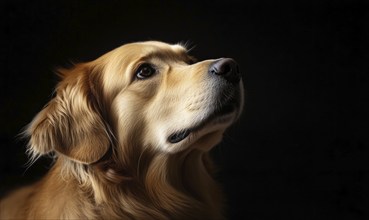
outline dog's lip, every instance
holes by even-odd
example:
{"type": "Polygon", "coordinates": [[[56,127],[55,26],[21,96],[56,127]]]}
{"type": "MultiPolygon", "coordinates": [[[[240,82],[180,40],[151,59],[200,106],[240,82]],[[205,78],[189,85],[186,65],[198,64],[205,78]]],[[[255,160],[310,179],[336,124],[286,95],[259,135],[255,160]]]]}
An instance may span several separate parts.
{"type": "Polygon", "coordinates": [[[236,105],[232,103],[228,103],[221,106],[221,107],[217,109],[204,120],[190,129],[192,133],[200,130],[210,122],[217,118],[220,118],[224,116],[229,115],[236,111],[236,105]]]}
{"type": "Polygon", "coordinates": [[[168,141],[173,144],[176,143],[177,143],[183,140],[187,137],[188,137],[191,132],[191,129],[186,129],[184,130],[183,130],[173,133],[168,137],[168,141]]]}
{"type": "Polygon", "coordinates": [[[173,133],[168,137],[168,142],[172,143],[173,144],[178,143],[187,138],[191,133],[199,131],[209,123],[217,118],[220,118],[224,116],[229,115],[233,113],[237,110],[237,108],[236,104],[232,103],[225,103],[219,108],[218,108],[204,120],[200,122],[194,126],[190,128],[181,130],[173,133]]]}

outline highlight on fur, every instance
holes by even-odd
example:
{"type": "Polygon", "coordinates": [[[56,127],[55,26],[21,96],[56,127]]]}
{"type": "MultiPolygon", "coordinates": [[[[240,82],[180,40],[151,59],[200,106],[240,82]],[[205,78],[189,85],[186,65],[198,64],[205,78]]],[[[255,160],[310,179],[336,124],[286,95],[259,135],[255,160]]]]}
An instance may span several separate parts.
{"type": "Polygon", "coordinates": [[[213,177],[215,169],[209,153],[222,139],[224,132],[241,116],[244,96],[243,85],[237,63],[231,58],[211,59],[197,62],[188,54],[187,43],[177,44],[169,44],[157,41],[147,41],[126,44],[111,51],[91,62],[76,64],[73,68],[60,70],[59,74],[61,78],[55,90],[55,95],[35,117],[22,134],[29,139],[27,152],[30,156],[29,166],[43,155],[54,155],[55,162],[49,172],[40,180],[34,184],[16,190],[0,200],[0,219],[226,219],[226,203],[223,197],[222,189],[213,177]]]}

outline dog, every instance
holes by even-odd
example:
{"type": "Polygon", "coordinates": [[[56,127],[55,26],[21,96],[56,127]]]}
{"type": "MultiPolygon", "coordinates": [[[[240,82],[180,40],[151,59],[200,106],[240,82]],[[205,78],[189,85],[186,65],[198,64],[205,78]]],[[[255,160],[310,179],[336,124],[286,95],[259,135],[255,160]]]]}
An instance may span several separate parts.
{"type": "Polygon", "coordinates": [[[225,196],[220,185],[214,178],[215,166],[209,151],[220,143],[224,133],[241,116],[244,99],[244,87],[238,65],[234,59],[228,58],[212,59],[200,61],[189,55],[189,50],[184,43],[172,44],[154,40],[127,43],[105,54],[93,61],[75,64],[71,67],[58,70],[61,79],[55,89],[54,96],[26,127],[22,133],[29,141],[27,148],[32,163],[45,154],[55,158],[52,166],[46,175],[38,182],[11,192],[0,202],[0,219],[175,219],[226,219],[226,208],[225,196]]]}

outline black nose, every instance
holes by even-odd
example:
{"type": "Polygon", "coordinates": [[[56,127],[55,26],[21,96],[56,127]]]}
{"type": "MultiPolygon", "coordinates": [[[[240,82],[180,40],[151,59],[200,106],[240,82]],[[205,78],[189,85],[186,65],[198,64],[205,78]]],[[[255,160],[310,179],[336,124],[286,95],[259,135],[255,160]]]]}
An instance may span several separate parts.
{"type": "Polygon", "coordinates": [[[220,76],[227,80],[229,82],[235,84],[239,82],[241,77],[239,71],[238,65],[235,60],[234,60],[230,58],[222,58],[215,61],[210,65],[209,72],[212,74],[220,76]]]}

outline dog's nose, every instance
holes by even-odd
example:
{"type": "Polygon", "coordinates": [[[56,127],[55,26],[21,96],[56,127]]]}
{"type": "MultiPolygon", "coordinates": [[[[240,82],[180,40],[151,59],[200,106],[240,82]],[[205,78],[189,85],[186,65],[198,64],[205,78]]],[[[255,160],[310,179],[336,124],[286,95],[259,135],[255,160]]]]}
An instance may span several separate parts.
{"type": "Polygon", "coordinates": [[[210,73],[216,75],[220,76],[227,80],[229,82],[235,84],[239,82],[241,77],[239,70],[238,65],[235,60],[234,60],[230,58],[222,58],[215,61],[210,65],[209,70],[210,73]]]}

